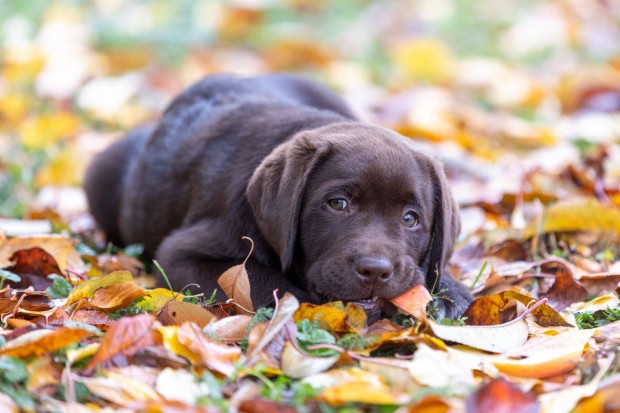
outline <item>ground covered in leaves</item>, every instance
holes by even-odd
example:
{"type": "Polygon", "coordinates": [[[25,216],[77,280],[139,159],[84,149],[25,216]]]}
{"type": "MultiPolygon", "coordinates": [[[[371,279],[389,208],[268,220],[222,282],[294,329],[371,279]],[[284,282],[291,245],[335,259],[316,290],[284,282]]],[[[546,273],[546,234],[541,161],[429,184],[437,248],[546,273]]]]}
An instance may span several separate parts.
{"type": "Polygon", "coordinates": [[[551,1],[338,1],[167,2],[118,0],[101,2],[0,1],[0,411],[86,412],[97,411],[202,412],[603,412],[620,411],[620,303],[619,299],[620,265],[620,10],[614,2],[573,0],[551,1]],[[420,286],[393,300],[400,313],[369,325],[361,307],[337,302],[315,307],[284,294],[274,309],[253,309],[243,265],[223,273],[220,284],[231,299],[223,304],[211,301],[211,292],[192,286],[183,292],[153,287],[153,277],[162,277],[166,270],[140,260],[140,245],[122,249],[106,244],[88,214],[79,185],[89,158],[129,128],[153,118],[185,86],[212,72],[261,73],[279,70],[301,71],[339,90],[364,120],[389,127],[426,145],[443,160],[461,211],[463,228],[450,269],[478,298],[458,320],[439,319],[430,293],[420,286]]]}

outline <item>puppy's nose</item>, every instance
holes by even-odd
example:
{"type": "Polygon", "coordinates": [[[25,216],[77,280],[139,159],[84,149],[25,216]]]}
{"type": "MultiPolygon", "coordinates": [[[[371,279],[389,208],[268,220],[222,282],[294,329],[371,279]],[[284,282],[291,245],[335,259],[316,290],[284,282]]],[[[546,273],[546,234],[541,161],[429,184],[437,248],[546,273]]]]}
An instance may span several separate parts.
{"type": "Polygon", "coordinates": [[[362,256],[357,259],[355,263],[355,268],[358,275],[361,279],[367,282],[386,282],[392,277],[394,268],[391,260],[384,256],[362,256]]]}

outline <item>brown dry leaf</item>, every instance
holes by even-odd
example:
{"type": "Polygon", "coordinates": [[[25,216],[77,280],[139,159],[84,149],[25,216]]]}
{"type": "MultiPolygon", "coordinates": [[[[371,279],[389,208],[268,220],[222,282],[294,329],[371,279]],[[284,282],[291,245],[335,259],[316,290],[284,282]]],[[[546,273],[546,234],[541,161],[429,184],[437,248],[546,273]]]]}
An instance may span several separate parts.
{"type": "Polygon", "coordinates": [[[39,356],[43,354],[61,349],[71,344],[79,342],[91,334],[87,331],[82,329],[62,327],[54,330],[48,329],[41,329],[29,332],[20,336],[15,339],[10,341],[0,349],[0,354],[12,357],[26,358],[32,356],[39,356]]]}
{"type": "Polygon", "coordinates": [[[120,284],[116,284],[97,289],[90,300],[85,306],[88,308],[98,309],[107,312],[112,312],[130,305],[133,301],[146,295],[146,290],[134,283],[124,283],[120,284]]]}
{"type": "Polygon", "coordinates": [[[128,359],[141,349],[148,346],[155,345],[154,328],[155,319],[151,315],[145,314],[141,314],[129,317],[123,317],[111,324],[108,330],[102,340],[99,348],[85,370],[90,371],[98,366],[124,366],[128,364],[128,359]]]}
{"type": "Polygon", "coordinates": [[[92,298],[98,289],[113,285],[131,283],[133,278],[132,275],[129,271],[117,271],[100,277],[94,278],[84,282],[75,287],[68,296],[65,306],[65,308],[78,301],[84,298],[92,298]]]}
{"type": "Polygon", "coordinates": [[[100,328],[105,328],[110,325],[113,321],[105,312],[97,310],[91,309],[80,308],[71,313],[71,320],[75,322],[82,322],[90,324],[100,328]]]}
{"type": "Polygon", "coordinates": [[[252,318],[247,315],[233,315],[210,323],[205,329],[205,333],[209,336],[215,338],[219,341],[226,343],[235,343],[241,341],[245,336],[246,331],[252,318]]]}
{"type": "MultiPolygon", "coordinates": [[[[512,291],[505,291],[503,292],[479,298],[472,302],[463,315],[466,319],[467,325],[496,325],[502,322],[501,312],[512,299],[516,300],[527,306],[537,303],[537,299],[512,291]]],[[[542,304],[532,311],[532,315],[541,326],[549,327],[552,326],[571,326],[563,317],[547,304],[542,304]]]]}
{"type": "Polygon", "coordinates": [[[250,252],[242,264],[237,265],[230,268],[221,275],[218,279],[218,284],[222,289],[226,296],[233,300],[242,307],[240,310],[251,315],[254,311],[254,310],[251,298],[251,289],[248,274],[244,264],[252,253],[254,245],[252,240],[246,237],[242,238],[247,239],[252,243],[250,252]]]}
{"type": "Polygon", "coordinates": [[[620,211],[617,207],[604,205],[599,201],[593,198],[573,198],[560,201],[551,205],[547,208],[541,228],[536,225],[530,226],[526,232],[526,236],[531,236],[541,231],[545,233],[575,231],[594,231],[613,232],[620,235],[620,211]]]}
{"type": "Polygon", "coordinates": [[[510,354],[514,356],[526,356],[521,359],[513,359],[507,358],[503,360],[494,361],[493,365],[503,373],[519,377],[534,378],[547,378],[571,371],[577,364],[581,358],[584,348],[594,333],[594,330],[574,330],[553,336],[539,337],[533,343],[528,342],[522,349],[514,349],[510,354]]]}
{"type": "Polygon", "coordinates": [[[431,300],[432,302],[432,297],[426,288],[422,285],[417,285],[400,296],[390,299],[392,303],[405,312],[412,315],[420,320],[427,320],[426,311],[426,307],[431,300]]]}
{"type": "Polygon", "coordinates": [[[534,395],[522,392],[520,389],[503,378],[496,378],[485,384],[479,388],[471,395],[467,401],[467,413],[485,413],[489,412],[500,413],[512,413],[516,412],[523,413],[538,413],[540,409],[540,404],[534,395]]]}
{"type": "Polygon", "coordinates": [[[588,294],[584,286],[573,278],[572,274],[565,267],[560,267],[556,273],[555,282],[549,290],[544,296],[548,299],[549,305],[557,311],[562,311],[572,304],[578,302],[586,301],[588,294]]]}
{"type": "Polygon", "coordinates": [[[332,302],[321,305],[317,305],[306,303],[302,303],[300,307],[294,315],[294,321],[297,322],[304,319],[307,319],[315,323],[321,328],[333,333],[348,333],[346,332],[360,333],[366,329],[367,316],[363,309],[358,305],[351,303],[344,304],[340,301],[336,302],[332,302]]]}
{"type": "Polygon", "coordinates": [[[201,360],[207,368],[227,376],[231,375],[235,370],[235,363],[241,358],[241,349],[236,346],[231,346],[218,343],[210,340],[202,330],[195,324],[187,322],[178,327],[176,336],[179,342],[201,358],[201,360]]]}
{"type": "Polygon", "coordinates": [[[204,308],[198,305],[186,302],[173,301],[169,301],[162,309],[158,315],[158,319],[164,326],[175,325],[179,326],[186,322],[192,322],[196,324],[201,328],[204,328],[210,321],[214,319],[214,315],[204,308]]]}
{"type": "Polygon", "coordinates": [[[64,236],[56,235],[21,237],[15,237],[7,240],[0,234],[0,268],[6,268],[12,264],[10,258],[16,251],[38,247],[44,250],[52,256],[63,274],[67,275],[67,269],[77,273],[84,273],[86,268],[79,254],[74,248],[76,241],[64,236]]]}

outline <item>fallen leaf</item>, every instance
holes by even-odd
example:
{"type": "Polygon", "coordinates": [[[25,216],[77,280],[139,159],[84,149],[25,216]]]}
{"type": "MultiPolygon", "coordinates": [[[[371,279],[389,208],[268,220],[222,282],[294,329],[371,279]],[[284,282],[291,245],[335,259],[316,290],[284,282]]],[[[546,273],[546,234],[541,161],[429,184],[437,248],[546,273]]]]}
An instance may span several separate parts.
{"type": "Polygon", "coordinates": [[[620,210],[613,206],[608,206],[604,205],[599,201],[593,198],[572,198],[559,201],[551,205],[547,208],[543,219],[542,226],[530,226],[526,232],[526,236],[530,237],[540,232],[545,233],[576,231],[592,231],[613,232],[620,235],[620,210]]]}
{"type": "Polygon", "coordinates": [[[119,284],[115,284],[100,288],[95,291],[92,297],[85,306],[88,308],[98,309],[108,312],[112,312],[128,306],[137,299],[142,297],[146,294],[146,290],[136,284],[129,282],[119,284]]]}
{"type": "Polygon", "coordinates": [[[432,302],[432,296],[423,285],[417,285],[400,296],[388,300],[405,312],[414,316],[419,320],[427,320],[426,311],[426,307],[431,300],[432,302]]]}
{"type": "Polygon", "coordinates": [[[522,392],[520,389],[503,378],[496,378],[485,384],[476,390],[467,400],[467,413],[484,413],[488,412],[499,413],[512,413],[516,412],[523,413],[538,413],[540,410],[540,404],[534,395],[522,392]]]}
{"type": "Polygon", "coordinates": [[[171,352],[188,360],[191,364],[196,365],[201,363],[201,356],[179,341],[177,335],[179,326],[159,326],[158,331],[162,334],[164,347],[171,351],[171,352]]]}
{"type": "Polygon", "coordinates": [[[49,352],[59,350],[71,344],[79,342],[91,334],[87,331],[82,329],[62,327],[57,329],[41,329],[32,331],[22,335],[13,340],[9,341],[7,344],[0,348],[0,354],[6,355],[12,357],[26,358],[32,356],[39,356],[49,352]]]}
{"type": "Polygon", "coordinates": [[[0,410],[4,412],[11,413],[18,413],[19,411],[18,407],[13,400],[7,395],[1,392],[0,393],[0,410]]]}
{"type": "Polygon", "coordinates": [[[249,345],[247,351],[247,359],[246,364],[251,365],[257,361],[258,355],[281,331],[288,322],[292,321],[295,313],[299,308],[300,305],[298,300],[294,296],[289,293],[285,293],[283,297],[277,301],[277,304],[275,312],[266,329],[258,341],[252,346],[249,345]]]}
{"type": "Polygon", "coordinates": [[[87,366],[86,370],[90,371],[98,366],[123,366],[128,364],[128,359],[142,348],[148,346],[156,344],[153,334],[155,320],[151,315],[145,314],[141,314],[129,317],[123,317],[111,324],[108,330],[102,340],[99,348],[87,366]]]}
{"type": "Polygon", "coordinates": [[[321,328],[331,333],[345,333],[349,332],[361,334],[366,328],[367,316],[363,309],[358,305],[351,303],[344,304],[340,301],[336,302],[332,302],[320,305],[316,305],[303,302],[294,315],[294,321],[297,322],[304,319],[307,319],[316,324],[321,328]]]}
{"type": "Polygon", "coordinates": [[[208,368],[229,377],[235,370],[235,363],[241,358],[241,349],[236,346],[231,346],[215,342],[209,339],[197,325],[192,323],[186,322],[178,328],[176,336],[179,342],[200,357],[201,362],[208,368]]]}
{"type": "Polygon", "coordinates": [[[563,267],[560,267],[556,273],[554,283],[544,296],[549,300],[549,305],[557,311],[562,311],[567,307],[576,302],[584,302],[588,296],[588,294],[584,286],[573,278],[572,274],[563,267]]]}
{"type": "Polygon", "coordinates": [[[296,413],[299,411],[292,406],[274,401],[257,398],[255,399],[247,399],[242,401],[239,407],[239,412],[242,413],[296,413]]]}
{"type": "Polygon", "coordinates": [[[98,289],[118,284],[131,283],[133,278],[131,273],[127,271],[117,271],[106,275],[83,282],[74,288],[67,299],[65,306],[65,308],[78,301],[83,298],[92,298],[98,289]]]}
{"type": "Polygon", "coordinates": [[[436,350],[431,348],[427,345],[422,343],[418,347],[412,359],[408,364],[408,369],[412,377],[419,383],[426,386],[451,388],[460,393],[465,394],[467,388],[475,385],[475,381],[472,370],[469,365],[464,365],[455,361],[451,353],[441,350],[436,350]]]}
{"type": "Polygon", "coordinates": [[[299,352],[290,341],[286,341],[283,348],[281,356],[281,367],[282,373],[290,377],[298,379],[324,371],[334,365],[340,356],[338,355],[327,357],[315,357],[299,352]]]}
{"type": "Polygon", "coordinates": [[[529,343],[521,349],[516,348],[509,354],[515,356],[525,356],[525,358],[518,359],[506,358],[492,363],[500,371],[517,377],[538,378],[543,379],[571,371],[579,361],[586,345],[594,333],[594,330],[574,330],[553,336],[539,337],[535,343],[529,343]]]}
{"type": "Polygon", "coordinates": [[[465,344],[472,347],[496,353],[503,353],[520,346],[527,341],[529,333],[529,329],[526,321],[522,318],[518,318],[514,320],[503,324],[483,326],[449,326],[436,323],[431,320],[427,321],[433,332],[436,336],[444,340],[465,344]]]}
{"type": "Polygon", "coordinates": [[[127,378],[117,374],[107,373],[108,377],[81,377],[75,381],[83,383],[87,387],[90,392],[99,397],[120,405],[129,405],[133,402],[140,401],[162,401],[161,396],[148,386],[143,384],[138,381],[127,378]]]}
{"type": "Polygon", "coordinates": [[[245,263],[251,254],[254,247],[253,241],[246,237],[242,237],[251,241],[251,249],[248,255],[242,264],[237,265],[230,268],[221,275],[218,279],[218,284],[222,289],[226,296],[233,300],[242,307],[242,311],[251,314],[255,311],[254,310],[251,298],[251,288],[247,271],[245,267],[245,263]]]}
{"type": "Polygon", "coordinates": [[[178,401],[193,406],[199,397],[208,397],[210,393],[208,385],[204,382],[198,382],[193,374],[185,370],[179,369],[165,368],[158,375],[155,388],[157,392],[167,400],[172,401],[178,401]]]}
{"type": "Polygon", "coordinates": [[[204,308],[198,305],[186,302],[173,301],[169,301],[161,310],[158,316],[158,320],[165,326],[174,325],[181,325],[186,322],[192,322],[196,324],[201,328],[204,328],[210,321],[214,319],[214,315],[204,308]]]}
{"type": "Polygon", "coordinates": [[[0,236],[0,268],[4,268],[11,265],[10,257],[17,251],[33,248],[40,248],[44,250],[53,257],[63,275],[68,275],[67,271],[70,270],[77,273],[81,273],[85,272],[85,265],[80,256],[74,247],[76,242],[69,238],[59,235],[47,235],[45,236],[33,236],[15,237],[7,240],[0,236]]]}
{"type": "Polygon", "coordinates": [[[183,301],[184,298],[183,294],[177,293],[165,288],[155,288],[157,289],[147,290],[147,294],[143,298],[136,306],[143,311],[153,314],[157,314],[169,301],[174,300],[179,302],[183,301]]]}
{"type": "Polygon", "coordinates": [[[219,341],[226,343],[235,343],[240,341],[245,337],[246,331],[253,317],[246,315],[234,315],[212,322],[205,328],[205,332],[209,337],[213,337],[219,341]]]}
{"type": "Polygon", "coordinates": [[[59,364],[54,362],[50,356],[36,358],[27,365],[28,377],[26,387],[29,393],[34,394],[39,392],[47,386],[54,386],[59,384],[62,371],[62,366],[59,364]]]}
{"type": "Polygon", "coordinates": [[[339,406],[348,403],[361,403],[381,405],[388,405],[397,403],[395,397],[391,394],[390,389],[385,383],[382,378],[376,375],[356,369],[351,369],[350,379],[346,379],[324,389],[320,395],[320,398],[329,404],[339,406]]]}
{"type": "MultiPolygon", "coordinates": [[[[502,322],[501,312],[512,299],[516,300],[527,306],[531,306],[539,301],[529,296],[512,291],[505,291],[500,293],[490,295],[479,298],[472,302],[463,315],[466,319],[467,325],[496,325],[502,322]]],[[[532,311],[532,315],[541,326],[571,326],[561,315],[550,306],[546,304],[542,304],[532,311]]]]}

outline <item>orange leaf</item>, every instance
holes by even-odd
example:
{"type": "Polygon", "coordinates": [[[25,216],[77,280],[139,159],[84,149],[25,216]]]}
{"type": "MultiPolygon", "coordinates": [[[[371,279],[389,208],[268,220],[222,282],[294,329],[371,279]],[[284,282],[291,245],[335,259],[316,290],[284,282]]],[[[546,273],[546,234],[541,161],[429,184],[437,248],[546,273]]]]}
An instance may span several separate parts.
{"type": "Polygon", "coordinates": [[[99,309],[104,311],[111,312],[127,306],[137,299],[146,295],[147,293],[145,289],[133,283],[124,283],[122,284],[116,284],[101,288],[96,290],[91,300],[87,303],[86,307],[90,308],[99,309]]]}
{"type": "Polygon", "coordinates": [[[102,340],[98,350],[88,365],[86,370],[89,371],[98,366],[109,366],[113,365],[120,366],[127,364],[127,358],[132,356],[141,349],[148,346],[156,344],[153,335],[153,326],[155,321],[153,317],[147,314],[141,314],[131,317],[123,317],[111,324],[108,330],[102,340]]]}
{"type": "Polygon", "coordinates": [[[26,358],[32,356],[39,356],[43,354],[61,349],[71,344],[79,342],[91,334],[86,330],[63,327],[55,330],[47,329],[42,329],[33,331],[26,333],[7,343],[4,347],[0,348],[0,355],[6,355],[12,357],[26,358]]]}
{"type": "Polygon", "coordinates": [[[178,341],[200,357],[205,365],[210,369],[227,376],[235,372],[235,368],[234,364],[239,360],[241,353],[241,348],[234,346],[230,346],[211,341],[202,330],[202,329],[195,324],[187,322],[179,327],[177,333],[177,337],[178,341]]]}
{"type": "Polygon", "coordinates": [[[388,300],[400,309],[407,313],[412,315],[420,320],[424,320],[427,318],[426,311],[427,304],[432,301],[432,297],[426,288],[422,285],[417,285],[400,296],[388,300]]]}
{"type": "MultiPolygon", "coordinates": [[[[501,312],[509,301],[516,300],[527,306],[537,303],[537,300],[529,296],[512,291],[505,291],[503,292],[479,298],[472,302],[463,315],[466,319],[467,325],[496,325],[508,321],[502,319],[501,312]]],[[[548,304],[542,304],[532,311],[532,315],[539,325],[546,327],[555,326],[572,326],[548,304]]]]}

